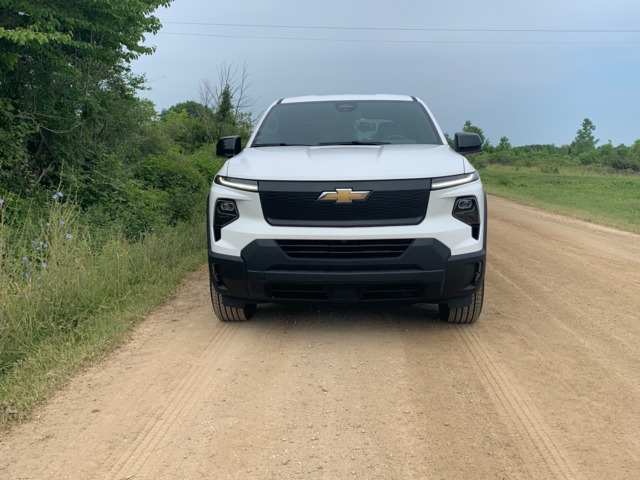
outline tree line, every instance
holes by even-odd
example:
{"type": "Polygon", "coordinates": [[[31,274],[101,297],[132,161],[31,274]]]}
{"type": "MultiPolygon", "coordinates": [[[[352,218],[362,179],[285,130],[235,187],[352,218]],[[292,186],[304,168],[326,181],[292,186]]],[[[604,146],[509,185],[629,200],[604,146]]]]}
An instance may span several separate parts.
{"type": "MultiPolygon", "coordinates": [[[[599,167],[616,171],[640,172],[640,138],[630,146],[623,145],[613,146],[611,141],[598,146],[599,141],[594,134],[596,127],[589,118],[585,118],[571,143],[560,146],[552,144],[538,144],[513,147],[506,136],[501,137],[497,145],[493,146],[480,127],[473,125],[470,121],[466,121],[463,127],[463,131],[478,133],[483,141],[483,153],[474,158],[474,165],[482,167],[489,163],[505,165],[519,165],[528,166],[535,165],[560,166],[584,166],[599,167]]],[[[454,144],[447,134],[447,139],[452,146],[454,144]]]]}

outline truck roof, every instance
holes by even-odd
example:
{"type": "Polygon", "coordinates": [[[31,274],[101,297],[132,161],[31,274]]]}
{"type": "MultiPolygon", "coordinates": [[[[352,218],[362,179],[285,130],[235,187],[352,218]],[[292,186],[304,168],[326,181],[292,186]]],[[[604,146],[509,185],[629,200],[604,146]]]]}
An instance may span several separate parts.
{"type": "Polygon", "coordinates": [[[281,99],[278,103],[296,103],[311,102],[334,101],[353,101],[376,100],[389,101],[387,100],[400,101],[416,101],[415,97],[405,95],[383,94],[340,94],[338,95],[315,95],[292,97],[281,99]]]}

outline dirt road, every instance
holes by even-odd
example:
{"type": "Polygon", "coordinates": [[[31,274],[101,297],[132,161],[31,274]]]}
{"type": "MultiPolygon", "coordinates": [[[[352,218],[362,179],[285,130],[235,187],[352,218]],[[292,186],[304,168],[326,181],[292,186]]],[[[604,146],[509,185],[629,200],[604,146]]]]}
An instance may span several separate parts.
{"type": "Polygon", "coordinates": [[[206,268],[191,276],[172,300],[138,327],[131,342],[71,381],[36,417],[0,439],[0,479],[289,479],[640,479],[640,237],[567,219],[490,197],[489,257],[485,307],[479,322],[468,327],[442,324],[433,308],[416,306],[308,307],[261,306],[254,321],[237,325],[215,321],[208,298],[206,268]]]}

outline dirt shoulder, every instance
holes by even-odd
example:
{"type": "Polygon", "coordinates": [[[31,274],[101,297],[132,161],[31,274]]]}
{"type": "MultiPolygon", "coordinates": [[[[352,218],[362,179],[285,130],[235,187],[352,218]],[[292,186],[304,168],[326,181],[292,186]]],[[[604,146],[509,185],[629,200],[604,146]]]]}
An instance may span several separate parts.
{"type": "Polygon", "coordinates": [[[177,478],[256,479],[288,478],[433,479],[640,479],[640,236],[585,223],[489,197],[489,250],[485,308],[478,323],[466,327],[440,323],[435,309],[425,306],[300,307],[260,306],[254,321],[232,325],[215,320],[209,301],[206,268],[190,276],[174,297],[137,327],[132,339],[107,359],[77,376],[31,419],[0,438],[0,479],[173,479],[177,478]]]}

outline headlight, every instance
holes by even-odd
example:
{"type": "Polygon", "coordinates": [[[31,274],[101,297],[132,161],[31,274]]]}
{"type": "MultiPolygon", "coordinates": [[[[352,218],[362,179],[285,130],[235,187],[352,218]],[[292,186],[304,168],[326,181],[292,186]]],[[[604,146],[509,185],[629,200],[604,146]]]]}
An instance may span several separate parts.
{"type": "Polygon", "coordinates": [[[466,174],[452,176],[433,178],[431,187],[433,190],[448,188],[458,186],[478,180],[479,176],[477,172],[474,172],[466,174]]]}
{"type": "Polygon", "coordinates": [[[239,179],[217,175],[214,180],[216,184],[230,188],[247,191],[258,192],[258,185],[257,181],[243,179],[239,179]]]}

